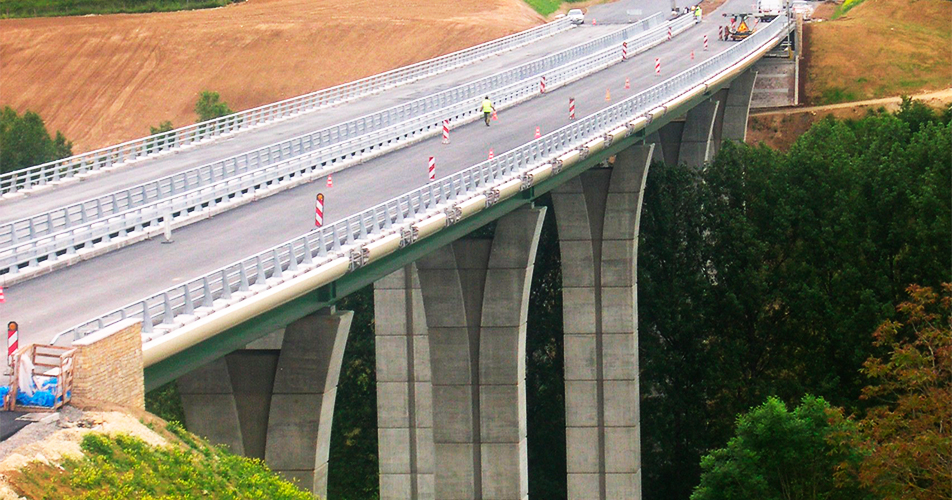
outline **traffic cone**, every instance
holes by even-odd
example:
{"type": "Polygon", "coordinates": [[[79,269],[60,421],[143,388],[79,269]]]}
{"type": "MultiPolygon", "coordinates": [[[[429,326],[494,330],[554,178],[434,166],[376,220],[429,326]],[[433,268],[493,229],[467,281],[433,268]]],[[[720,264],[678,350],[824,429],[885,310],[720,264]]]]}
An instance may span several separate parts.
{"type": "Polygon", "coordinates": [[[626,90],[630,89],[630,82],[629,78],[626,77],[625,84],[625,88],[626,90]]]}
{"type": "Polygon", "coordinates": [[[534,138],[538,139],[539,138],[541,137],[540,128],[538,125],[535,129],[535,134],[534,138]]]}
{"type": "Polygon", "coordinates": [[[488,159],[492,160],[494,158],[494,154],[493,149],[491,149],[489,150],[488,159]]]}
{"type": "Polygon", "coordinates": [[[596,21],[596,20],[594,17],[592,20],[592,24],[593,26],[597,24],[596,21]]]}
{"type": "Polygon", "coordinates": [[[492,117],[491,117],[493,121],[498,121],[498,118],[496,110],[494,109],[492,113],[492,117]]]}
{"type": "Polygon", "coordinates": [[[608,89],[606,89],[605,101],[608,102],[612,101],[611,100],[610,90],[608,89]]]}
{"type": "Polygon", "coordinates": [[[326,188],[331,188],[333,187],[333,183],[332,176],[330,173],[327,178],[326,188]]]}
{"type": "Polygon", "coordinates": [[[693,60],[694,60],[694,51],[691,51],[690,55],[690,59],[693,60]]]}

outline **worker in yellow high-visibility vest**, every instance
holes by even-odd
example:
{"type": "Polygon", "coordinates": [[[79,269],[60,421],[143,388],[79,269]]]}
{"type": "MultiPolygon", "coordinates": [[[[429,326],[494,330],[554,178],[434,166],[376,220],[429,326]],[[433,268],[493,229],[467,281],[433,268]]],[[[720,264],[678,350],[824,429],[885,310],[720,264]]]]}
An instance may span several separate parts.
{"type": "Polygon", "coordinates": [[[490,120],[491,114],[495,109],[491,101],[487,95],[482,102],[481,107],[484,114],[484,120],[487,127],[490,126],[490,120]]]}
{"type": "Polygon", "coordinates": [[[695,8],[695,13],[694,11],[696,23],[700,23],[702,19],[702,10],[700,6],[700,4],[698,4],[695,8]]]}

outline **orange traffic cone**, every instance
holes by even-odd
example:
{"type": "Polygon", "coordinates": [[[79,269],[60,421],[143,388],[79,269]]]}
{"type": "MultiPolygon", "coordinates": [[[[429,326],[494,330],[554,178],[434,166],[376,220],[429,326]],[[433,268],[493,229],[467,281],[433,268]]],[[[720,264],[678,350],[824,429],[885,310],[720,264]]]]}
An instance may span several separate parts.
{"type": "Polygon", "coordinates": [[[596,20],[597,19],[593,18],[592,23],[592,25],[596,25],[597,23],[596,24],[596,20]]]}
{"type": "Polygon", "coordinates": [[[693,60],[694,60],[694,51],[691,51],[690,55],[690,59],[693,60]]]}
{"type": "Polygon", "coordinates": [[[492,113],[492,117],[491,117],[493,121],[498,121],[498,118],[496,110],[494,109],[492,113]]]}
{"type": "Polygon", "coordinates": [[[491,149],[489,150],[488,159],[492,160],[494,158],[494,154],[493,149],[491,149]]]}
{"type": "Polygon", "coordinates": [[[626,90],[630,89],[630,82],[629,78],[626,77],[625,84],[625,88],[626,90]]]}
{"type": "Polygon", "coordinates": [[[537,139],[541,137],[540,128],[538,125],[535,129],[535,136],[533,136],[537,139]]]}
{"type": "Polygon", "coordinates": [[[332,188],[333,187],[333,183],[332,176],[330,173],[327,178],[327,182],[326,185],[328,188],[332,188]]]}
{"type": "Polygon", "coordinates": [[[607,102],[611,101],[610,89],[606,89],[605,101],[607,102]]]}

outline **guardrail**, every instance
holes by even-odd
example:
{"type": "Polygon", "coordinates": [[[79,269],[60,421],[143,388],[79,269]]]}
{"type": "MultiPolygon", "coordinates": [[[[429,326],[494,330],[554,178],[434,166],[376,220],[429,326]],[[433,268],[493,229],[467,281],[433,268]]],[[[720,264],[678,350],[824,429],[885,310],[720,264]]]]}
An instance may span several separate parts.
{"type": "Polygon", "coordinates": [[[64,256],[68,258],[102,243],[115,245],[113,238],[124,238],[134,232],[145,238],[144,228],[152,228],[154,233],[159,222],[172,217],[192,216],[195,211],[214,207],[218,204],[255,191],[263,186],[293,178],[299,184],[304,174],[365,160],[431,134],[441,127],[442,120],[449,119],[454,126],[477,117],[477,98],[491,91],[501,109],[538,95],[538,77],[545,74],[550,90],[621,61],[620,43],[627,42],[630,56],[665,41],[668,26],[676,35],[694,24],[686,17],[662,25],[660,15],[601,38],[531,62],[517,68],[402,105],[319,131],[120,191],[0,226],[0,274],[17,274],[22,266],[36,267],[41,262],[51,263],[64,256]],[[269,168],[286,158],[278,168],[269,168]],[[567,60],[576,62],[555,66],[567,60]],[[634,39],[628,37],[640,31],[634,39]]]}
{"type": "Polygon", "coordinates": [[[0,175],[0,196],[57,182],[67,178],[100,170],[198,143],[290,117],[306,112],[335,105],[467,65],[497,53],[513,49],[572,28],[571,22],[564,18],[553,22],[473,47],[351,82],[207,121],[55,161],[0,175]]]}
{"type": "MultiPolygon", "coordinates": [[[[612,141],[642,128],[654,118],[667,112],[667,103],[684,102],[688,97],[702,94],[710,81],[773,43],[791,27],[785,17],[780,17],[744,41],[704,62],[630,98],[512,150],[347,218],[184,283],[149,296],[57,334],[50,343],[70,334],[75,340],[129,317],[141,317],[144,347],[158,345],[173,331],[295,278],[314,273],[319,279],[310,284],[326,284],[347,273],[415,242],[540,182],[576,162],[607,147],[612,141]]],[[[148,365],[155,357],[150,355],[148,365]]]]}

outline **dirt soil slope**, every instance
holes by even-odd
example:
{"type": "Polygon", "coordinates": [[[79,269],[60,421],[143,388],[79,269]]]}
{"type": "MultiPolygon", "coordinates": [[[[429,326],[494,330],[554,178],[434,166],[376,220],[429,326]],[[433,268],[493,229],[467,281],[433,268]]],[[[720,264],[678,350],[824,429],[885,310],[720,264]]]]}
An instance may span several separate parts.
{"type": "MultiPolygon", "coordinates": [[[[809,23],[804,26],[805,47],[804,62],[807,75],[805,93],[808,104],[820,104],[867,99],[939,90],[952,86],[952,30],[949,23],[952,18],[952,3],[948,0],[867,0],[836,20],[809,23]]],[[[824,17],[831,13],[833,4],[824,4],[814,14],[814,18],[824,17]]]]}
{"type": "Polygon", "coordinates": [[[224,8],[170,13],[0,20],[0,105],[10,105],[20,113],[28,109],[40,113],[50,130],[61,130],[74,144],[74,153],[86,151],[147,135],[150,126],[170,119],[176,127],[195,122],[194,105],[201,90],[217,91],[234,110],[246,109],[339,84],[491,40],[543,22],[522,0],[356,0],[344,3],[327,0],[250,0],[224,8]]]}

